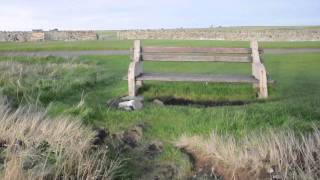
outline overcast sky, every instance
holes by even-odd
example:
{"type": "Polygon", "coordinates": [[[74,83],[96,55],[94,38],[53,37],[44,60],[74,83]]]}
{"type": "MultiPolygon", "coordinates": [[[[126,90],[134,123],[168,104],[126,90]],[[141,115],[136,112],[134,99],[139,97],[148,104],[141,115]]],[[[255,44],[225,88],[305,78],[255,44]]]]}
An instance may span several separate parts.
{"type": "Polygon", "coordinates": [[[194,27],[225,26],[252,26],[275,25],[320,25],[320,0],[155,0],[52,0],[0,0],[0,30],[21,30],[42,29],[46,30],[56,28],[68,30],[77,29],[91,29],[95,30],[102,29],[130,29],[194,27]]]}

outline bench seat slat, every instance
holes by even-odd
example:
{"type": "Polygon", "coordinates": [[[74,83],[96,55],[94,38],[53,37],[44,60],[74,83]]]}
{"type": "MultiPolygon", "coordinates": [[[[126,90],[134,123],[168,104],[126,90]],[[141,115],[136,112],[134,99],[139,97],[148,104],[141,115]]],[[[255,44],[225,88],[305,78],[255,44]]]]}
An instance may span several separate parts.
{"type": "Polygon", "coordinates": [[[165,54],[167,55],[159,54],[146,54],[142,55],[142,60],[145,61],[180,61],[199,62],[203,61],[220,62],[237,62],[250,63],[253,61],[252,60],[251,56],[247,56],[243,55],[239,56],[233,56],[213,55],[171,55],[165,54]]]}
{"type": "Polygon", "coordinates": [[[230,54],[249,54],[251,53],[251,49],[249,48],[205,48],[187,47],[158,47],[146,46],[148,47],[143,47],[142,50],[143,53],[218,53],[225,54],[223,53],[230,54]]]}
{"type": "Polygon", "coordinates": [[[180,82],[178,81],[193,82],[207,82],[226,83],[258,83],[259,81],[253,77],[252,76],[234,75],[216,75],[196,74],[186,74],[166,73],[143,73],[136,78],[136,80],[140,80],[144,81],[148,80],[155,81],[175,81],[180,82]]]}

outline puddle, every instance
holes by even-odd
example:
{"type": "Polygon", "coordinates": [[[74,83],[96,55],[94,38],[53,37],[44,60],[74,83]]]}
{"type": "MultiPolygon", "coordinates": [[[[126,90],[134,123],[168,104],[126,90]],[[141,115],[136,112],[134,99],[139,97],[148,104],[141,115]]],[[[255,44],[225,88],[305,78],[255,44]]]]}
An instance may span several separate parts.
{"type": "Polygon", "coordinates": [[[242,101],[238,100],[234,101],[196,101],[180,98],[156,98],[162,101],[164,105],[168,105],[187,106],[193,106],[210,107],[229,106],[239,106],[251,103],[247,101],[242,101]]]}

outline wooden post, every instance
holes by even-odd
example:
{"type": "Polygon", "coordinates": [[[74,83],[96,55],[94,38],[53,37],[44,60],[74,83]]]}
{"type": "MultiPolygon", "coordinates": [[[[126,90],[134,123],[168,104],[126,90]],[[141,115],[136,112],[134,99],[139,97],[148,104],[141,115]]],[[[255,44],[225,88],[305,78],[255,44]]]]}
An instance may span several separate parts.
{"type": "Polygon", "coordinates": [[[134,43],[133,56],[132,61],[129,67],[128,74],[128,86],[129,96],[136,96],[137,90],[142,84],[142,82],[138,82],[136,81],[136,77],[140,75],[143,71],[143,68],[141,58],[141,47],[140,40],[135,40],[134,43]]]}
{"type": "Polygon", "coordinates": [[[257,84],[253,84],[254,89],[255,88],[259,88],[259,98],[263,99],[268,97],[267,78],[266,70],[264,65],[261,63],[258,46],[258,42],[255,40],[256,41],[251,41],[251,44],[250,44],[252,52],[252,75],[260,82],[257,84]]]}
{"type": "Polygon", "coordinates": [[[262,66],[260,69],[260,76],[259,87],[260,89],[259,98],[264,99],[264,98],[268,98],[268,93],[267,82],[268,84],[267,79],[267,75],[266,70],[263,64],[261,64],[262,66]]]}

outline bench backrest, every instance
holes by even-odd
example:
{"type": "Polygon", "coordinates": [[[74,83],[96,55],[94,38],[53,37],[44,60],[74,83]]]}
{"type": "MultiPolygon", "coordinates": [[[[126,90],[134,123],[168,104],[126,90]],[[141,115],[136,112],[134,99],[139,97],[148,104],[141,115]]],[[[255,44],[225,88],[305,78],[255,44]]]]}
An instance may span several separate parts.
{"type": "MultiPolygon", "coordinates": [[[[135,48],[135,50],[139,49],[141,51],[133,53],[135,54],[140,53],[140,61],[184,61],[199,62],[203,61],[220,62],[233,62],[252,63],[252,48],[207,48],[185,47],[163,47],[145,46],[147,47],[135,48]]],[[[262,50],[259,50],[259,54],[263,52],[262,50]]]]}
{"type": "Polygon", "coordinates": [[[129,94],[135,96],[135,78],[143,73],[143,69],[142,62],[145,61],[192,61],[199,62],[203,61],[220,62],[232,62],[251,63],[252,69],[252,76],[259,81],[259,84],[253,85],[259,87],[260,91],[259,97],[264,98],[268,97],[267,83],[268,83],[266,70],[260,59],[260,54],[263,53],[263,49],[259,49],[257,40],[250,43],[250,48],[209,48],[181,47],[142,47],[140,41],[141,40],[134,40],[134,47],[132,50],[132,62],[129,67],[128,74],[129,89],[129,94]]]}

